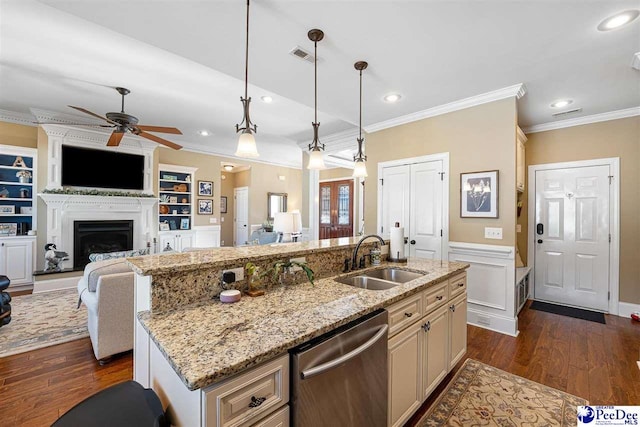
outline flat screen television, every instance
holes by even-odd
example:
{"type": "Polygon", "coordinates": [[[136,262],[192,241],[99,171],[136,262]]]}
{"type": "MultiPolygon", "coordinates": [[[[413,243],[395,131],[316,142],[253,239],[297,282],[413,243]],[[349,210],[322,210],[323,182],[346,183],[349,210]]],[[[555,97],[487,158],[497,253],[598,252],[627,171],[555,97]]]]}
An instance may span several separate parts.
{"type": "Polygon", "coordinates": [[[67,145],[62,145],[62,186],[120,189],[129,190],[144,190],[144,156],[117,152],[76,147],[67,145]]]}

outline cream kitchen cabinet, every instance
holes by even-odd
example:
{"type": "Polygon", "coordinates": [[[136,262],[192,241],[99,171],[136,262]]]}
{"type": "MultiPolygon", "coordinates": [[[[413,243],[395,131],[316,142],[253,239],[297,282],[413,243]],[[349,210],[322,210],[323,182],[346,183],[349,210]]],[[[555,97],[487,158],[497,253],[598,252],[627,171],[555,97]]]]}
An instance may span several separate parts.
{"type": "Polygon", "coordinates": [[[410,296],[388,308],[390,328],[388,346],[389,387],[388,426],[402,426],[416,411],[451,370],[466,352],[466,273],[461,273],[418,294],[410,296]]]}
{"type": "Polygon", "coordinates": [[[525,162],[525,145],[527,138],[523,131],[519,127],[517,128],[516,151],[516,188],[518,192],[524,192],[525,188],[526,163],[525,162]]]}
{"type": "Polygon", "coordinates": [[[36,237],[17,236],[19,237],[11,237],[0,239],[0,275],[6,275],[11,281],[11,287],[18,285],[25,285],[33,283],[34,257],[34,249],[36,237]]]}

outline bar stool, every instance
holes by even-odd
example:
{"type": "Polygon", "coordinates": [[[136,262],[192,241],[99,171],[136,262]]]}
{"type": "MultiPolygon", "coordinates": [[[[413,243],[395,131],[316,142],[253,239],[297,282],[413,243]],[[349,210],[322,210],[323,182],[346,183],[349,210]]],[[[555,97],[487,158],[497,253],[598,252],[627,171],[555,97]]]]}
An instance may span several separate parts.
{"type": "Polygon", "coordinates": [[[10,283],[10,279],[4,275],[0,275],[0,327],[10,323],[11,319],[11,305],[9,304],[11,301],[11,295],[5,291],[9,287],[10,283]]]}
{"type": "Polygon", "coordinates": [[[144,388],[138,383],[134,381],[128,381],[110,387],[95,394],[76,405],[55,422],[51,427],[111,427],[115,426],[122,427],[168,427],[161,401],[153,390],[144,388]]]}

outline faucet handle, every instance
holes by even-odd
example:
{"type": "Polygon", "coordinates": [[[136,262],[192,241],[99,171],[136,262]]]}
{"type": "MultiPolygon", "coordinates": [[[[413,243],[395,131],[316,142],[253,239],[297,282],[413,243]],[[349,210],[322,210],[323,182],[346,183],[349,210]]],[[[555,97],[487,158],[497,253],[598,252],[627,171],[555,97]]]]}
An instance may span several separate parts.
{"type": "Polygon", "coordinates": [[[349,271],[350,269],[350,258],[349,260],[348,258],[344,260],[344,264],[343,273],[345,273],[349,271]]]}

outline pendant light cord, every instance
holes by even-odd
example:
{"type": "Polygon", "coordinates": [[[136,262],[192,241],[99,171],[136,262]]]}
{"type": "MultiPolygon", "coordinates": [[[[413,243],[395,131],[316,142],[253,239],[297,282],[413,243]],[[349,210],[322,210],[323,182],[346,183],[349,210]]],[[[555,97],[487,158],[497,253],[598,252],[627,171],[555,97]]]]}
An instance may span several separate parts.
{"type": "Polygon", "coordinates": [[[314,44],[314,115],[315,123],[317,123],[318,122],[317,117],[317,41],[315,41],[314,44]]]}
{"type": "Polygon", "coordinates": [[[247,0],[246,24],[246,38],[245,61],[245,99],[248,99],[248,68],[249,46],[249,12],[250,0],[247,0]]]}
{"type": "Polygon", "coordinates": [[[360,90],[359,109],[359,139],[362,139],[362,70],[359,70],[360,78],[360,90]]]}

